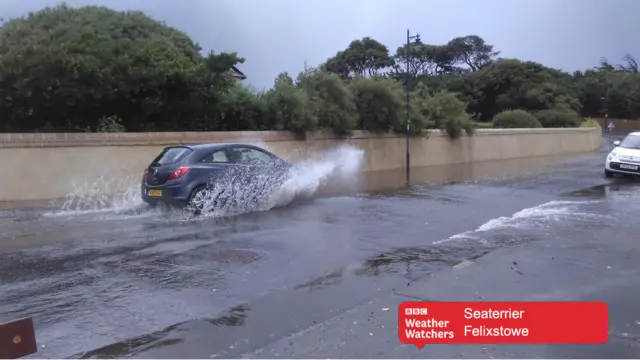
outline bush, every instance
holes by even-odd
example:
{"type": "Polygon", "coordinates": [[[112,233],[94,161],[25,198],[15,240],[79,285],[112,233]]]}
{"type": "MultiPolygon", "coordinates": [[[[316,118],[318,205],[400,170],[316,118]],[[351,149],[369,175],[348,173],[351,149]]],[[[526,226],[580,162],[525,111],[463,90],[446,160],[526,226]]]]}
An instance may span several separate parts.
{"type": "Polygon", "coordinates": [[[475,132],[475,129],[470,121],[469,116],[465,113],[453,118],[450,118],[445,121],[443,129],[448,135],[450,138],[455,139],[461,137],[463,130],[468,136],[472,136],[475,132]]]}
{"type": "Polygon", "coordinates": [[[564,128],[577,127],[581,124],[581,120],[578,114],[572,111],[564,111],[552,109],[547,110],[542,110],[535,113],[534,115],[543,127],[548,128],[564,128]]]}
{"type": "Polygon", "coordinates": [[[98,120],[97,132],[113,133],[122,132],[126,131],[126,128],[122,124],[122,120],[116,116],[111,116],[107,117],[104,117],[98,120]]]}
{"type": "MultiPolygon", "coordinates": [[[[390,131],[405,134],[407,130],[406,93],[401,83],[390,79],[385,79],[374,76],[369,78],[358,77],[350,83],[350,88],[354,95],[354,99],[359,116],[361,129],[377,132],[386,132],[390,131]]],[[[409,130],[412,135],[421,135],[427,126],[427,121],[421,112],[419,101],[415,94],[411,94],[409,113],[409,118],[411,122],[409,130]]]]}
{"type": "Polygon", "coordinates": [[[600,123],[596,120],[591,118],[587,118],[581,123],[580,127],[587,128],[601,128],[601,127],[600,123]]]}
{"type": "Polygon", "coordinates": [[[317,126],[317,118],[314,112],[313,105],[305,92],[293,84],[293,81],[285,72],[277,77],[274,87],[265,94],[265,98],[267,110],[266,122],[271,130],[288,130],[303,136],[306,132],[315,130],[317,126]]]}
{"type": "Polygon", "coordinates": [[[267,109],[263,94],[257,93],[246,87],[236,84],[228,91],[222,94],[216,106],[216,111],[220,118],[216,127],[216,131],[242,131],[258,129],[261,130],[269,130],[268,125],[263,123],[267,109]]]}
{"type": "Polygon", "coordinates": [[[483,122],[473,121],[472,124],[474,128],[479,129],[489,129],[493,128],[493,126],[491,122],[483,122]]]}
{"type": "Polygon", "coordinates": [[[538,128],[542,127],[539,121],[531,114],[523,110],[507,110],[498,114],[493,118],[492,122],[493,128],[538,128]]]}
{"type": "Polygon", "coordinates": [[[464,130],[468,135],[472,135],[474,130],[466,110],[466,104],[459,100],[454,93],[441,91],[431,96],[427,96],[421,103],[423,110],[428,122],[432,123],[435,128],[445,131],[451,138],[459,138],[464,130]]]}
{"type": "Polygon", "coordinates": [[[298,87],[304,90],[314,106],[314,110],[318,121],[318,127],[322,129],[331,129],[337,136],[349,136],[358,123],[358,115],[353,95],[345,83],[338,75],[325,72],[315,69],[307,69],[298,75],[297,82],[298,87]]]}
{"type": "Polygon", "coordinates": [[[387,132],[405,123],[404,114],[405,107],[401,97],[397,90],[390,81],[383,81],[373,78],[358,77],[350,83],[349,87],[353,94],[356,107],[360,120],[360,129],[376,132],[387,132]]]}
{"type": "MultiPolygon", "coordinates": [[[[417,135],[423,134],[425,129],[433,128],[433,122],[428,120],[424,114],[421,102],[422,99],[416,94],[412,92],[410,103],[410,122],[411,120],[410,134],[417,135]]],[[[406,133],[406,93],[404,89],[400,90],[398,83],[396,90],[396,92],[404,104],[402,114],[402,121],[393,124],[392,130],[397,133],[406,133]]]]}

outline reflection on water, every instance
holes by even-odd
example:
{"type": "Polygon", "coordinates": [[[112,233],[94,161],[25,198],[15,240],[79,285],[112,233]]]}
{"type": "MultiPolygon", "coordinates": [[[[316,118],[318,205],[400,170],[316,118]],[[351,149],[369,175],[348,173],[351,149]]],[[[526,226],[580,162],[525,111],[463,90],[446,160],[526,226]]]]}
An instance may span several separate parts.
{"type": "Polygon", "coordinates": [[[568,196],[583,197],[603,197],[608,195],[612,191],[619,191],[621,186],[612,186],[608,184],[602,184],[604,185],[599,185],[571,192],[567,194],[568,196]]]}
{"type": "MultiPolygon", "coordinates": [[[[88,352],[73,356],[73,358],[80,358],[84,359],[95,358],[108,359],[128,357],[132,357],[150,350],[181,343],[185,339],[172,337],[173,333],[189,322],[176,324],[159,331],[116,343],[88,352]]],[[[216,326],[244,326],[247,314],[250,309],[245,305],[239,305],[230,309],[226,315],[213,319],[206,319],[205,321],[216,326]]]]}
{"type": "Polygon", "coordinates": [[[240,305],[234,307],[230,309],[227,315],[212,319],[206,321],[217,326],[241,326],[245,324],[245,322],[249,308],[245,305],[240,305]]]}
{"type": "Polygon", "coordinates": [[[124,341],[112,344],[95,350],[72,356],[72,358],[89,359],[93,359],[97,358],[104,359],[110,359],[128,357],[134,356],[134,355],[154,348],[177,344],[185,340],[182,339],[163,339],[182,324],[175,324],[161,331],[156,332],[144,335],[124,341]]]}
{"type": "Polygon", "coordinates": [[[483,244],[478,242],[471,244],[466,244],[462,246],[455,244],[444,246],[414,247],[404,248],[400,248],[387,252],[378,255],[365,261],[359,268],[355,269],[354,274],[360,276],[377,276],[393,274],[401,274],[408,280],[413,281],[435,272],[444,268],[452,266],[464,260],[472,260],[484,255],[488,252],[488,248],[483,244]]]}
{"type": "Polygon", "coordinates": [[[345,273],[345,269],[342,268],[323,276],[317,278],[305,283],[295,286],[294,289],[307,289],[310,293],[316,290],[319,290],[330,286],[334,286],[340,283],[342,278],[345,273]]]}
{"type": "Polygon", "coordinates": [[[454,194],[446,194],[439,192],[436,186],[431,186],[423,184],[418,184],[398,189],[392,189],[394,188],[370,191],[362,195],[367,197],[382,198],[388,197],[399,198],[405,198],[429,200],[433,200],[440,203],[461,204],[465,202],[464,198],[457,196],[454,194]]]}
{"type": "MultiPolygon", "coordinates": [[[[581,155],[548,156],[474,162],[418,167],[411,168],[411,184],[418,184],[439,185],[519,175],[543,170],[550,166],[581,155]]],[[[330,179],[322,185],[317,194],[322,196],[350,194],[378,190],[400,188],[406,186],[406,180],[404,167],[391,170],[375,171],[358,174],[356,182],[345,183],[344,179],[330,179]]],[[[0,201],[0,210],[31,210],[59,208],[64,199],[42,200],[12,202],[0,201]]]]}
{"type": "Polygon", "coordinates": [[[612,183],[599,185],[571,192],[565,195],[575,197],[606,197],[616,195],[623,195],[633,193],[637,193],[640,189],[640,179],[634,178],[623,178],[614,180],[612,183]]]}
{"type": "Polygon", "coordinates": [[[483,256],[495,249],[505,246],[515,246],[535,241],[536,237],[524,234],[512,234],[495,233],[487,234],[483,241],[457,242],[451,242],[421,247],[408,247],[396,248],[376,255],[352,267],[345,267],[295,287],[296,290],[307,289],[310,293],[319,290],[340,285],[345,279],[351,276],[364,277],[376,277],[390,275],[400,275],[410,281],[414,281],[467,260],[474,260],[483,256]]]}
{"type": "MultiPolygon", "coordinates": [[[[472,181],[476,181],[513,176],[542,171],[551,166],[581,155],[548,156],[525,158],[473,162],[454,164],[438,165],[416,168],[412,168],[410,177],[411,185],[444,185],[472,181]]],[[[357,186],[358,191],[363,192],[401,188],[406,186],[406,175],[403,167],[398,169],[368,172],[361,174],[357,186]]],[[[328,182],[318,193],[325,195],[334,194],[342,194],[353,189],[345,189],[342,184],[328,182]]]]}

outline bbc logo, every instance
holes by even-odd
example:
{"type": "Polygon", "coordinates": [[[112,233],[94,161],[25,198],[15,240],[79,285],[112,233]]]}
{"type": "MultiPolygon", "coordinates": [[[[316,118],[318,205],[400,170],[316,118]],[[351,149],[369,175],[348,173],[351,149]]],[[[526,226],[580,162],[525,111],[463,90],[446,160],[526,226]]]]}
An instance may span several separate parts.
{"type": "Polygon", "coordinates": [[[426,308],[406,308],[405,311],[405,315],[428,315],[428,309],[426,308]]]}

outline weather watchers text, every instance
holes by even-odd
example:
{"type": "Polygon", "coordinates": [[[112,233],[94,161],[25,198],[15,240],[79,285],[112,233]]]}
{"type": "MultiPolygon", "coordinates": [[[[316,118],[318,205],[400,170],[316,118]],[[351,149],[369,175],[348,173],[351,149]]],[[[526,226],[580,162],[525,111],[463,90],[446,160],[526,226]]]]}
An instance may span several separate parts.
{"type": "Polygon", "coordinates": [[[406,302],[399,305],[398,313],[398,335],[401,342],[407,344],[413,344],[420,348],[428,344],[585,344],[605,343],[608,338],[608,309],[606,303],[588,302],[430,302],[406,302]]]}

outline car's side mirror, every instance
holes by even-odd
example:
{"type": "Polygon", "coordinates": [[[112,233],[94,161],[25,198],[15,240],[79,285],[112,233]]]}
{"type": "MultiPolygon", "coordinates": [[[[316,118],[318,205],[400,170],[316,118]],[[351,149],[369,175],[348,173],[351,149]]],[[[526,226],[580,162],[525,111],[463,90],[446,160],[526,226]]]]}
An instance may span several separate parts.
{"type": "Polygon", "coordinates": [[[618,146],[620,145],[620,141],[617,140],[613,142],[613,145],[617,147],[618,146]]]}

